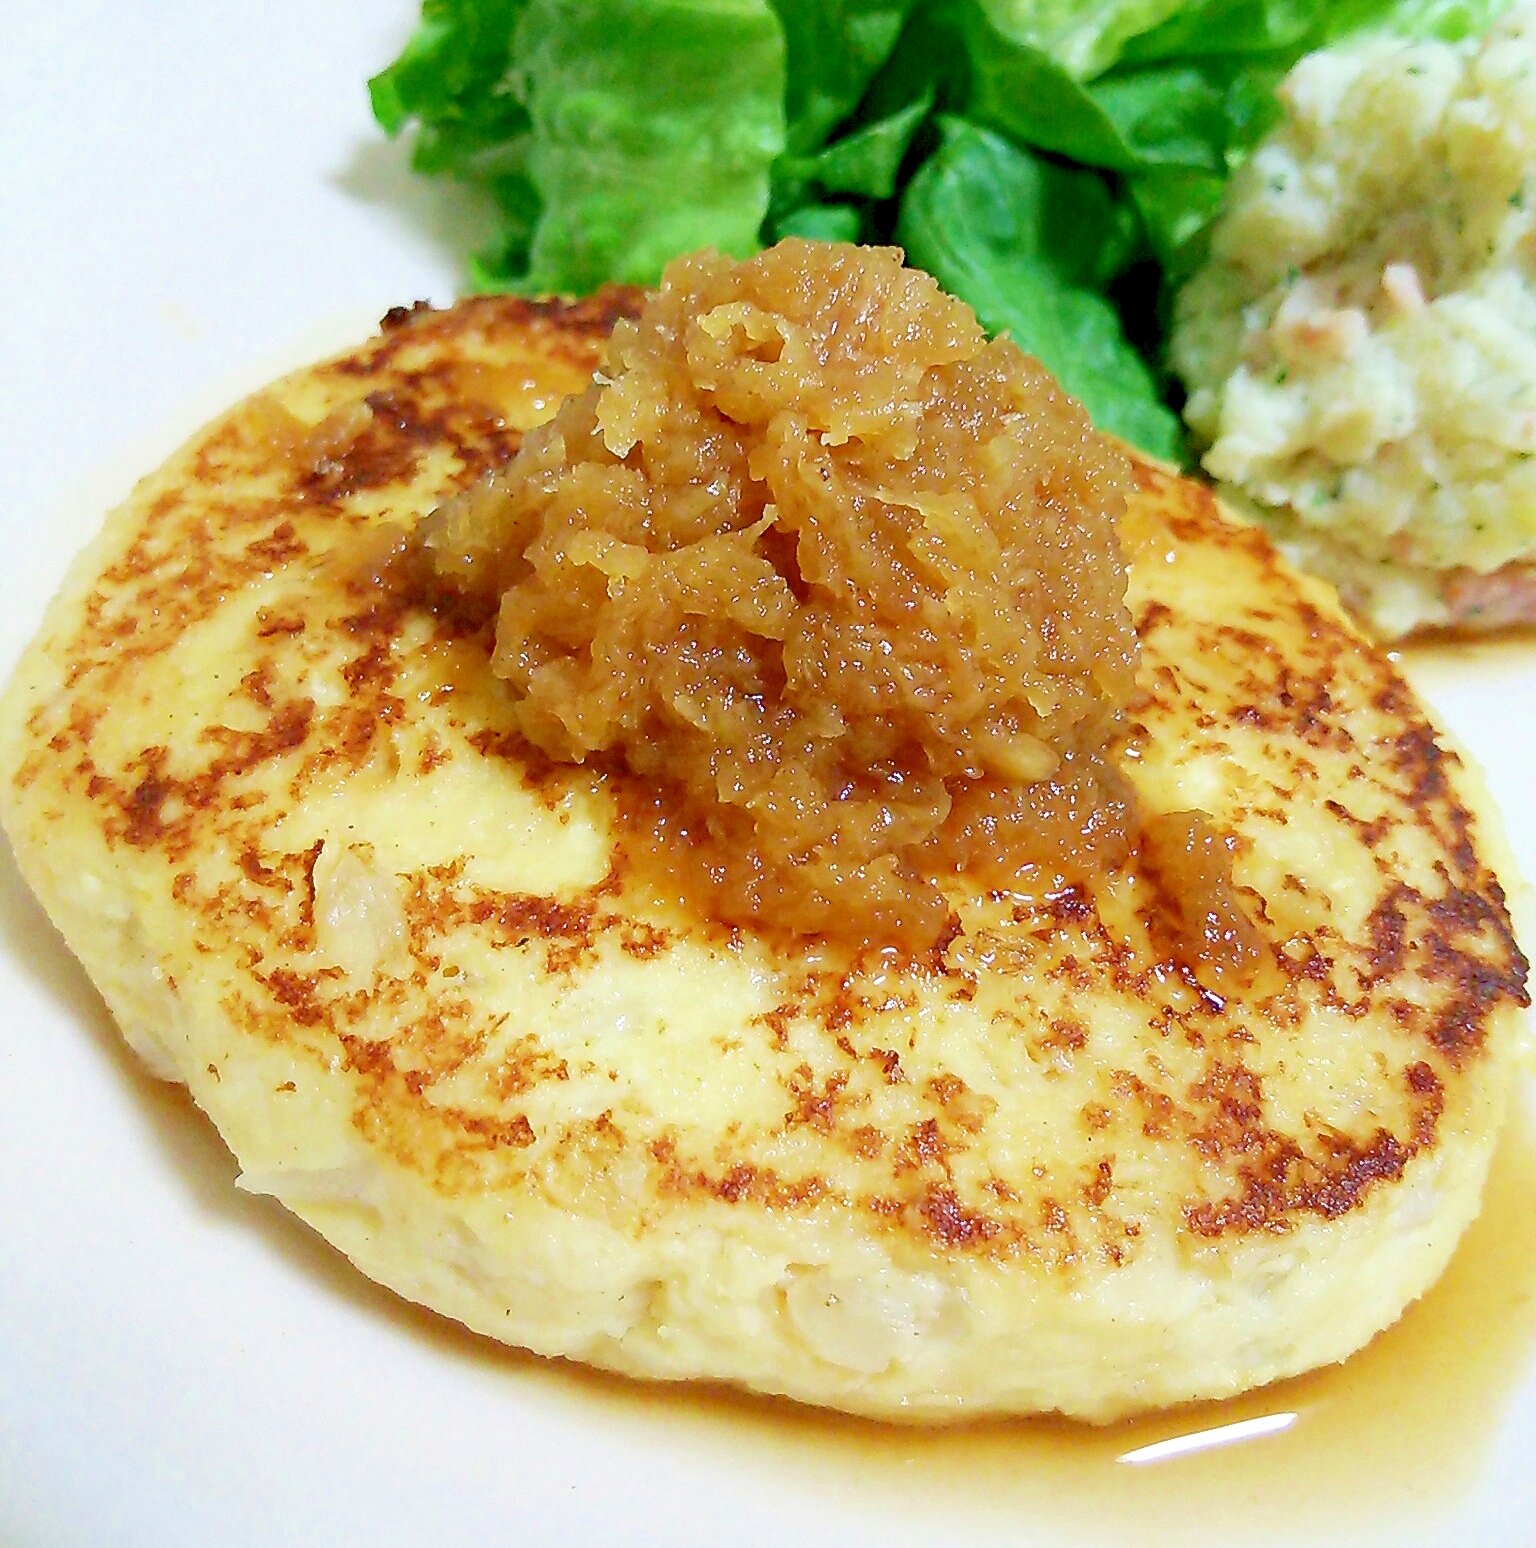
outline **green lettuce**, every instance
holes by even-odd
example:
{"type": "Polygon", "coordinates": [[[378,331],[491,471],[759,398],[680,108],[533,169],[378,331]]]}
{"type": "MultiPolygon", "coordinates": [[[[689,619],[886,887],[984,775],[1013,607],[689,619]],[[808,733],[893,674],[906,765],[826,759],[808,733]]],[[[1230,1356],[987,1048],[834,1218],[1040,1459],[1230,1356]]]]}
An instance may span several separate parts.
{"type": "Polygon", "coordinates": [[[1049,57],[1031,49],[1012,47],[988,52],[976,64],[970,116],[1025,145],[1055,153],[1088,166],[1129,173],[1168,165],[1216,172],[1223,169],[1227,127],[1223,83],[1196,63],[1173,63],[1081,84],[1049,57]]]}
{"type": "Polygon", "coordinates": [[[929,94],[897,112],[856,129],[811,155],[781,158],[774,171],[780,185],[815,184],[828,191],[859,194],[872,199],[888,199],[894,194],[899,171],[913,138],[927,116],[933,102],[929,94]]]}
{"type": "Polygon", "coordinates": [[[785,103],[788,121],[787,146],[794,155],[804,155],[819,149],[858,106],[870,82],[893,50],[916,0],[777,0],[776,9],[784,32],[786,47],[785,103]]]}
{"type": "Polygon", "coordinates": [[[790,235],[825,240],[858,241],[878,234],[879,224],[872,207],[895,196],[902,166],[932,106],[931,96],[925,96],[897,112],[855,129],[812,155],[780,157],[773,170],[773,188],[766,224],[773,240],[790,235]]]}
{"type": "Polygon", "coordinates": [[[493,246],[471,259],[471,275],[486,289],[524,270],[541,203],[526,166],[532,126],[527,110],[510,88],[512,38],[526,0],[424,0],[421,20],[399,58],[368,82],[371,106],[378,123],[392,136],[413,123],[412,167],[426,175],[446,175],[478,185],[492,197],[501,213],[501,227],[493,246]]]}
{"type": "Polygon", "coordinates": [[[741,256],[756,249],[767,204],[771,167],[785,147],[784,30],[768,0],[591,0],[578,7],[555,0],[425,0],[421,22],[399,59],[369,82],[375,115],[389,133],[415,122],[414,166],[484,186],[506,217],[501,239],[475,260],[473,275],[482,287],[582,293],[609,279],[650,284],[676,253],[707,245],[741,256]]]}
{"type": "Polygon", "coordinates": [[[770,167],[785,145],[783,38],[767,0],[611,0],[574,6],[559,0],[531,0],[516,24],[514,59],[533,129],[527,169],[544,205],[532,242],[525,285],[534,290],[588,290],[607,280],[650,284],[673,255],[707,245],[739,257],[755,251],[768,197],[770,167]]]}
{"type": "Polygon", "coordinates": [[[1287,64],[1304,52],[1364,33],[1377,32],[1409,38],[1455,41],[1486,31],[1508,0],[1195,0],[1180,6],[1157,26],[1128,41],[1121,59],[1130,63],[1201,57],[1284,59],[1287,64]]]}
{"type": "Polygon", "coordinates": [[[1141,36],[1181,10],[1181,0],[1104,0],[1097,4],[1085,4],[1080,0],[980,0],[978,9],[990,27],[1002,38],[1051,58],[1071,77],[1084,80],[1102,73],[1116,62],[1128,40],[1141,36]]]}
{"type": "Polygon", "coordinates": [[[1065,166],[1019,148],[1002,136],[959,119],[943,119],[940,146],[915,175],[903,199],[895,235],[912,262],[933,274],[948,289],[966,299],[989,332],[1007,331],[1021,347],[1038,358],[1087,409],[1098,425],[1162,457],[1175,458],[1183,445],[1178,420],[1162,401],[1152,372],[1127,341],[1117,312],[1104,293],[1135,256],[1137,237],[1134,222],[1101,175],[1065,166]]]}
{"type": "Polygon", "coordinates": [[[480,287],[580,293],[608,279],[651,283],[671,256],[704,245],[739,255],[785,235],[890,242],[1047,364],[1103,425],[1162,457],[1180,455],[1179,422],[1165,400],[1161,352],[1169,291],[1199,262],[1229,176],[1280,116],[1275,87],[1302,52],[1367,33],[1454,40],[1485,31],[1506,0],[588,0],[424,0],[420,23],[398,59],[369,82],[374,114],[389,134],[413,130],[412,165],[485,188],[503,215],[498,239],[471,262],[480,287]]]}

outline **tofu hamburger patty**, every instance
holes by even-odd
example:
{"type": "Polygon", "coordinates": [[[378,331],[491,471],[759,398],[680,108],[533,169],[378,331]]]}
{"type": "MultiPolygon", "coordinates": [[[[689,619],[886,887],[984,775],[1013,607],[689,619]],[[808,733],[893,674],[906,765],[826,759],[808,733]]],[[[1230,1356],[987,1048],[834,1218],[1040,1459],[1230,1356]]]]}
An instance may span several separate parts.
{"type": "Polygon", "coordinates": [[[1178,957],[1171,899],[1138,867],[1037,895],[951,895],[961,933],[925,959],[796,943],[695,917],[629,853],[604,773],[542,760],[513,735],[479,624],[382,588],[377,577],[419,517],[512,453],[520,435],[591,378],[609,326],[639,298],[614,290],[576,304],[491,298],[391,315],[380,337],[240,404],[143,482],[72,571],[0,707],[0,812],[24,873],[141,1055],[190,1089],[240,1161],[243,1187],[277,1196],[379,1281],[494,1338],[643,1377],[717,1379],[879,1417],[932,1420],[1051,1409],[1093,1420],[1241,1389],[1348,1355],[1433,1282],[1476,1209],[1511,1080],[1526,974],[1496,874],[1507,862],[1488,800],[1384,656],[1363,641],[1324,587],[1290,572],[1259,533],[1228,521],[1207,489],[1142,463],[1122,532],[1142,653],[1123,766],[1149,812],[1200,809],[1231,846],[1233,878],[1270,959],[1248,987],[1215,989],[1178,957]]]}

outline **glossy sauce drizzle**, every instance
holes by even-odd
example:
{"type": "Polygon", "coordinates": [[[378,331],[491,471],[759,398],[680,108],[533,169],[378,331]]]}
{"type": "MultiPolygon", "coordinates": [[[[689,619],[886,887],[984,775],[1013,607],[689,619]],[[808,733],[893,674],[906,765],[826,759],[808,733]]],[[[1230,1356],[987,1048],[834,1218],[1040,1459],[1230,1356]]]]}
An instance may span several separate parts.
{"type": "Polygon", "coordinates": [[[1180,1545],[1372,1543],[1460,1540],[1457,1524],[1514,1391],[1530,1369],[1536,1330],[1536,1117],[1527,1113],[1506,1131],[1490,1175],[1483,1209],[1439,1284],[1395,1325],[1348,1362],[1226,1402],[1197,1405],[1101,1429],[1052,1420],[989,1422],[947,1430],[903,1429],[707,1390],[650,1388],[563,1367],[527,1366],[523,1373],[560,1389],[544,1396],[597,1405],[594,1424],[632,1423],[673,1458],[682,1447],[698,1456],[701,1469],[745,1468],[789,1490],[825,1495],[831,1517],[846,1511],[869,1525],[890,1520],[894,1540],[1059,1545],[1180,1545]]]}

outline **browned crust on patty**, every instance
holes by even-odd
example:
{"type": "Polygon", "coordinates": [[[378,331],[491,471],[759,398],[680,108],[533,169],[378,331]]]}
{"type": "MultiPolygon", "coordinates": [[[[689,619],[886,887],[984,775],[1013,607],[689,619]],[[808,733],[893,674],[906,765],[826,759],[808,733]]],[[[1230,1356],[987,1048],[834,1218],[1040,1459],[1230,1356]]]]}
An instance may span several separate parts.
{"type": "MultiPolygon", "coordinates": [[[[551,769],[510,737],[484,673],[485,628],[380,588],[359,556],[379,526],[403,523],[514,452],[527,418],[506,408],[526,377],[567,392],[594,370],[608,328],[637,307],[636,293],[611,289],[580,303],[491,298],[391,313],[381,336],[310,378],[335,401],[334,421],[296,422],[276,389],[235,411],[202,435],[179,474],[144,486],[137,519],[89,592],[77,629],[56,643],[64,690],[35,708],[6,804],[89,802],[108,849],[142,859],[207,941],[231,942],[241,964],[222,1008],[240,1035],[345,1067],[354,1078],[353,1125],[367,1143],[451,1194],[498,1189],[590,1198],[624,1155],[665,1201],[792,1213],[845,1210],[921,1252],[1019,1258],[1050,1268],[1130,1262],[1158,1206],[1171,1204],[1191,1245],[1275,1232],[1349,1213],[1438,1142],[1444,1116],[1483,1058],[1492,1017],[1525,1002],[1526,967],[1445,750],[1387,659],[1371,651],[1318,593],[1299,588],[1259,532],[1226,521],[1208,491],[1145,466],[1126,538],[1146,577],[1131,598],[1145,654],[1128,745],[1143,758],[1272,749],[1230,815],[1239,873],[1294,821],[1298,803],[1376,869],[1376,898],[1360,928],[1345,927],[1297,869],[1245,901],[1270,943],[1273,967],[1249,993],[1223,999],[1171,951],[1155,899],[1132,888],[1060,889],[1037,901],[961,898],[966,933],[941,957],[785,956],[786,946],[707,925],[652,891],[616,830],[606,875],[563,895],[494,892],[447,864],[402,877],[409,970],[362,990],[334,970],[295,970],[286,959],[313,948],[316,847],[275,848],[274,820],[315,791],[380,768],[423,778],[461,758],[493,759],[553,810],[574,797],[642,807],[648,796],[615,771],[551,769]],[[779,999],[749,1027],[721,1029],[722,1061],[744,1044],[783,1098],[771,1123],[701,1134],[624,1101],[623,1070],[551,1050],[536,1031],[488,1016],[454,978],[453,944],[465,932],[573,983],[608,951],[651,963],[686,945],[775,965],[779,999]],[[239,595],[275,576],[295,583],[251,616],[223,717],[123,749],[114,716],[140,671],[239,595]],[[1372,1113],[1281,1115],[1272,1099],[1303,1026],[1318,1015],[1391,1024],[1372,1113]],[[1053,1069],[1088,1074],[1089,1093],[1060,1142],[1029,1154],[997,1144],[1013,1072],[1033,1082],[1053,1069]],[[1152,561],[1166,551],[1217,552],[1274,600],[1224,611],[1171,597],[1152,561]],[[998,1079],[991,1090],[911,1030],[923,1006],[967,1007],[991,1019],[998,1079]],[[1115,1053],[1103,1027],[1072,1013],[1076,998],[1111,994],[1139,1007],[1144,1026],[1134,1058],[1115,1053]],[[540,1095],[575,1082],[615,1095],[594,1117],[565,1119],[540,1095]],[[1178,1198],[1158,1201],[1122,1179],[1159,1156],[1177,1158],[1178,1198]],[[311,670],[339,661],[347,698],[323,703],[305,687],[311,670]],[[1410,838],[1438,857],[1406,875],[1399,858],[1410,838]],[[1324,762],[1348,777],[1314,800],[1324,762]]],[[[620,1220],[644,1206],[616,1193],[607,1205],[620,1220]]]]}

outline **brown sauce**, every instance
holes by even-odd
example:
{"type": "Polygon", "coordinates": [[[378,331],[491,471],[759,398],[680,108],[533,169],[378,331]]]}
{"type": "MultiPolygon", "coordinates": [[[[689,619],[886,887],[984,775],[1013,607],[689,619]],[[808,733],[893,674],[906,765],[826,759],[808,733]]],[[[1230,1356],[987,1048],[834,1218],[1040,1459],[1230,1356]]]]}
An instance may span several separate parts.
{"type": "Polygon", "coordinates": [[[697,1468],[828,1501],[828,1522],[857,1518],[861,1526],[900,1523],[899,1539],[951,1542],[1006,1540],[1073,1548],[1086,1544],[1179,1544],[1180,1548],[1415,1541],[1428,1525],[1436,1542],[1472,1541],[1456,1531],[1513,1393],[1532,1368],[1536,1328],[1536,1117],[1526,1117],[1506,1132],[1489,1178],[1484,1207],[1440,1282],[1396,1324],[1346,1363],[1225,1402],[1197,1405],[1102,1429],[1052,1420],[998,1421],[939,1431],[886,1426],[709,1390],[646,1387],[561,1365],[526,1362],[518,1383],[577,1415],[589,1406],[593,1425],[663,1451],[670,1466],[691,1455],[697,1468]],[[1126,1455],[1243,1424],[1249,1436],[1140,1464],[1126,1455]]]}

